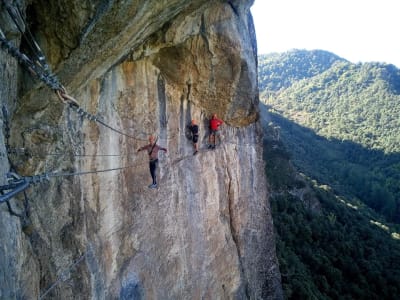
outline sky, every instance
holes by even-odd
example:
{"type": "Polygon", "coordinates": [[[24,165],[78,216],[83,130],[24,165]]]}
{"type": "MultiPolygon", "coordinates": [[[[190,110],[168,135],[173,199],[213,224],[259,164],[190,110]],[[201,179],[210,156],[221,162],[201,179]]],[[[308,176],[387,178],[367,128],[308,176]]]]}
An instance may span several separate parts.
{"type": "Polygon", "coordinates": [[[284,52],[292,49],[325,50],[335,54],[354,63],[363,62],[382,62],[394,64],[400,69],[400,33],[396,32],[400,30],[400,0],[255,0],[254,4],[251,9],[255,24],[259,54],[265,54],[273,52],[284,52]]]}

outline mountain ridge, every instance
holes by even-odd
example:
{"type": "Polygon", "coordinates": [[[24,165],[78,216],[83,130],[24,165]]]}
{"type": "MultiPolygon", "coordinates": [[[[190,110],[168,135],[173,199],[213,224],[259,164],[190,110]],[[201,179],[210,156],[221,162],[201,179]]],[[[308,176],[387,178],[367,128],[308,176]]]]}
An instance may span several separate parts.
{"type": "Polygon", "coordinates": [[[293,82],[303,79],[309,78],[319,74],[328,69],[335,63],[341,61],[346,61],[346,60],[330,52],[322,50],[302,50],[294,49],[290,51],[281,53],[274,53],[262,55],[259,56],[258,72],[259,74],[259,88],[261,92],[270,91],[276,92],[282,89],[288,88],[293,82]]]}
{"type": "MultiPolygon", "coordinates": [[[[393,299],[399,294],[400,278],[400,227],[398,223],[398,204],[395,200],[398,194],[397,184],[400,180],[400,153],[369,147],[365,140],[358,141],[351,137],[344,139],[323,135],[329,115],[314,127],[307,125],[311,115],[324,111],[332,112],[340,101],[333,101],[335,95],[342,95],[343,103],[351,92],[366,88],[370,95],[382,90],[395,98],[397,69],[390,65],[372,63],[356,65],[345,61],[337,61],[317,75],[305,70],[300,73],[310,75],[305,78],[292,73],[299,69],[292,63],[293,68],[282,70],[281,74],[271,73],[262,75],[263,67],[277,71],[283,64],[276,60],[276,66],[265,66],[259,63],[260,80],[276,76],[277,84],[272,85],[270,90],[260,90],[260,107],[264,131],[264,158],[266,162],[266,172],[271,191],[271,204],[276,234],[277,251],[282,277],[282,283],[286,299],[393,299]],[[283,74],[292,74],[285,88],[278,81],[283,74]],[[356,81],[353,74],[358,74],[359,84],[345,87],[344,83],[356,81]],[[341,79],[341,90],[334,90],[338,83],[341,79]]],[[[377,138],[370,134],[369,139],[377,138]]]]}
{"type": "MultiPolygon", "coordinates": [[[[391,64],[373,63],[355,64],[340,60],[333,63],[329,68],[321,69],[321,73],[300,79],[295,74],[290,78],[294,78],[286,89],[260,91],[261,101],[270,107],[270,112],[275,112],[284,117],[314,131],[316,135],[343,143],[349,142],[359,144],[361,148],[353,147],[352,151],[347,151],[347,157],[329,148],[317,148],[321,153],[312,160],[305,156],[293,155],[298,164],[313,165],[318,173],[317,159],[322,168],[325,164],[323,158],[328,163],[334,159],[340,159],[343,163],[337,162],[331,177],[339,178],[341,185],[348,186],[355,195],[379,210],[390,210],[389,220],[400,221],[400,204],[398,200],[399,194],[397,187],[393,182],[400,179],[398,170],[400,162],[396,157],[393,161],[389,156],[382,155],[378,161],[373,154],[375,150],[388,154],[400,152],[400,119],[396,116],[400,115],[400,97],[398,93],[400,70],[391,64]],[[373,159],[374,165],[363,165],[369,159],[373,159]],[[372,150],[366,157],[363,148],[372,150]],[[356,179],[349,174],[357,174],[356,179]],[[357,161],[357,156],[363,159],[357,161]],[[327,155],[332,155],[329,160],[327,155]],[[385,197],[381,202],[380,197],[385,197]]],[[[264,66],[261,59],[259,70],[261,74],[266,73],[264,77],[274,77],[273,73],[268,72],[272,69],[279,70],[279,67],[264,66]]],[[[286,129],[286,138],[290,140],[297,137],[286,129]]],[[[294,67],[289,70],[282,70],[283,73],[296,73],[298,68],[294,67]]],[[[307,148],[307,142],[311,143],[311,140],[297,142],[307,148]]],[[[278,59],[273,64],[277,66],[282,66],[278,59]]],[[[289,57],[293,57],[298,52],[292,51],[289,57]]],[[[296,150],[296,144],[291,143],[292,149],[296,150]]],[[[299,60],[294,59],[293,65],[299,60]]],[[[311,52],[316,55],[321,52],[311,52]]]]}

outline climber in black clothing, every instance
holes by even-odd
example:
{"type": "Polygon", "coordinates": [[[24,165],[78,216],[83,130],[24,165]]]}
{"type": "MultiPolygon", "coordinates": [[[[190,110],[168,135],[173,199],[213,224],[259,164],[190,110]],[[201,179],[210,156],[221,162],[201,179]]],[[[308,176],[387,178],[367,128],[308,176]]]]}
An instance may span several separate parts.
{"type": "Polygon", "coordinates": [[[191,124],[189,126],[189,130],[190,130],[192,134],[192,138],[193,146],[195,151],[194,151],[193,155],[196,155],[198,152],[198,144],[199,130],[199,126],[197,125],[195,119],[191,120],[191,124]]]}

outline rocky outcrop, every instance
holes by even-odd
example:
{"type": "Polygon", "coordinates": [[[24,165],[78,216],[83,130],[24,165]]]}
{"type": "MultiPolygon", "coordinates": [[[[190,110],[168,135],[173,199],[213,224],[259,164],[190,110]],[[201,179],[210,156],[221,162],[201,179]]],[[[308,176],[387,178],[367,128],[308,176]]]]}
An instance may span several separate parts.
{"type": "MultiPolygon", "coordinates": [[[[249,10],[252,1],[124,1],[65,1],[51,2],[35,0],[27,8],[28,19],[59,79],[84,110],[100,116],[101,120],[124,135],[80,116],[74,110],[63,105],[48,87],[26,82],[26,74],[21,74],[20,88],[16,87],[17,67],[10,56],[1,55],[2,103],[12,112],[10,147],[25,149],[30,155],[11,155],[11,161],[20,175],[46,174],[53,175],[48,182],[38,184],[26,191],[30,206],[25,210],[23,194],[10,202],[20,214],[27,212],[25,220],[11,215],[4,204],[1,208],[1,224],[7,230],[0,232],[2,243],[0,265],[1,298],[114,299],[278,299],[282,297],[262,154],[261,134],[257,110],[258,98],[254,28],[249,10]],[[158,189],[147,189],[150,179],[146,154],[135,150],[147,143],[149,134],[156,134],[160,145],[167,148],[169,152],[160,154],[158,189]],[[213,112],[226,122],[222,130],[222,142],[215,151],[207,151],[207,120],[213,112]],[[185,136],[185,127],[193,118],[200,122],[200,153],[194,157],[192,146],[185,136]]],[[[3,175],[9,167],[2,135],[2,170],[3,175]]]]}

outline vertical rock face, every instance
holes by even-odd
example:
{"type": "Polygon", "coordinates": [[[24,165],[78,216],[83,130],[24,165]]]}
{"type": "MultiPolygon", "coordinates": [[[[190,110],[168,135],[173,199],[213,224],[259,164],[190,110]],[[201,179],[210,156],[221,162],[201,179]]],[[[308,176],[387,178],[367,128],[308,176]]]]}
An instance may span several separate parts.
{"type": "MultiPolygon", "coordinates": [[[[37,35],[60,80],[85,111],[98,115],[108,125],[127,134],[123,135],[97,123],[78,116],[74,110],[64,107],[47,87],[41,86],[24,89],[12,115],[11,146],[29,149],[31,156],[12,156],[12,161],[21,175],[30,175],[57,171],[49,182],[36,185],[29,189],[29,226],[25,226],[2,205],[0,221],[8,230],[0,233],[4,254],[0,260],[0,298],[43,297],[73,299],[282,299],[264,169],[260,128],[257,119],[257,104],[258,98],[254,30],[249,10],[252,1],[130,1],[126,2],[100,1],[65,1],[64,6],[47,6],[40,0],[31,3],[27,10],[33,17],[37,35]],[[149,134],[158,135],[158,144],[168,149],[167,153],[160,152],[158,175],[159,189],[147,189],[150,179],[147,154],[135,151],[146,143],[149,134]],[[208,127],[207,120],[213,112],[225,121],[220,147],[213,151],[206,151],[208,127]],[[185,126],[194,118],[200,123],[200,154],[193,156],[193,147],[185,136],[185,126]],[[58,30],[63,23],[62,15],[70,15],[76,11],[76,23],[68,19],[63,30],[58,30]],[[30,277],[23,276],[29,269],[30,277]],[[68,176],[77,172],[81,176],[68,176]]],[[[6,88],[16,78],[17,69],[12,59],[2,53],[1,76],[2,104],[14,108],[13,104],[2,99],[16,97],[17,89],[6,88]]],[[[2,138],[2,148],[2,175],[9,169],[2,138]]],[[[23,212],[23,197],[10,201],[19,212],[23,212]]]]}
{"type": "MultiPolygon", "coordinates": [[[[6,203],[0,203],[0,299],[4,299],[29,298],[27,292],[33,292],[38,295],[38,282],[30,282],[29,275],[25,270],[28,269],[34,273],[37,271],[35,259],[31,255],[31,247],[29,241],[22,231],[21,225],[25,225],[24,218],[20,218],[10,213],[6,203]]],[[[10,120],[12,114],[15,108],[18,87],[17,82],[17,64],[16,60],[1,51],[0,58],[0,104],[1,108],[0,119],[0,125],[2,130],[0,132],[0,186],[7,184],[5,175],[10,169],[10,164],[7,157],[7,151],[6,146],[8,143],[10,120]]],[[[19,43],[19,35],[16,27],[12,26],[5,11],[0,10],[0,23],[2,31],[12,38],[14,46],[19,43]]],[[[12,212],[16,212],[15,202],[12,200],[10,204],[12,212]]]]}

